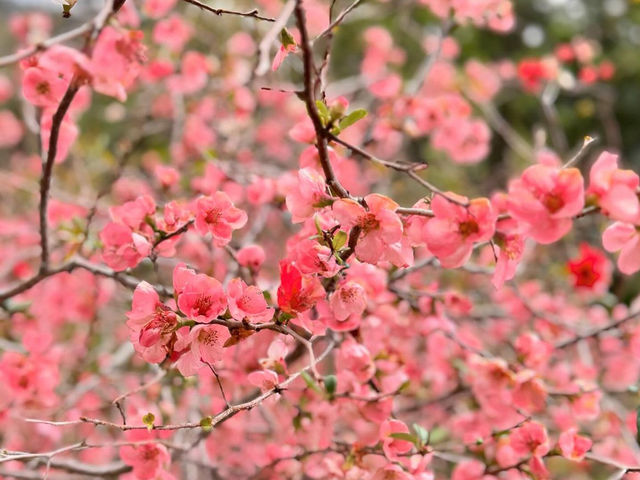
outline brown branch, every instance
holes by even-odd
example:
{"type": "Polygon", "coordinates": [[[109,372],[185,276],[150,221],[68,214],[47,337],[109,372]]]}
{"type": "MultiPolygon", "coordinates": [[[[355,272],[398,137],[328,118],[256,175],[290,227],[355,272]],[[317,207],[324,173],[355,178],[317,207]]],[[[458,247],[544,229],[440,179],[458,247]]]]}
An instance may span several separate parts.
{"type": "Polygon", "coordinates": [[[320,39],[332,33],[334,28],[338,26],[350,12],[358,6],[363,0],[356,0],[342,11],[330,25],[314,39],[312,43],[314,44],[320,39]]]}
{"type": "Polygon", "coordinates": [[[639,310],[609,324],[594,330],[588,333],[577,335],[574,338],[560,342],[555,345],[555,349],[562,349],[573,345],[581,341],[598,336],[603,333],[617,328],[621,326],[625,323],[640,316],[640,310],[639,310]]]}
{"type": "Polygon", "coordinates": [[[328,150],[328,134],[317,111],[315,103],[315,97],[314,84],[312,76],[315,69],[313,64],[312,51],[306,24],[305,14],[301,0],[296,0],[295,8],[294,10],[300,35],[300,45],[303,54],[304,76],[304,94],[303,94],[307,112],[312,121],[316,135],[316,146],[319,155],[320,161],[327,184],[338,197],[345,198],[350,198],[350,195],[337,179],[330,162],[328,150]]]}
{"type": "Polygon", "coordinates": [[[277,21],[273,18],[261,16],[257,9],[252,10],[248,12],[242,12],[223,9],[217,8],[212,7],[197,0],[182,0],[188,3],[194,5],[202,9],[213,13],[219,16],[224,15],[231,15],[254,18],[260,20],[271,22],[277,21]]]}
{"type": "Polygon", "coordinates": [[[40,183],[40,191],[39,220],[41,245],[41,259],[40,272],[47,272],[49,263],[48,226],[48,218],[47,218],[49,194],[51,185],[52,171],[57,152],[58,140],[62,122],[80,86],[76,77],[74,77],[66,91],[59,105],[52,118],[52,124],[46,159],[43,162],[43,171],[40,183]]]}

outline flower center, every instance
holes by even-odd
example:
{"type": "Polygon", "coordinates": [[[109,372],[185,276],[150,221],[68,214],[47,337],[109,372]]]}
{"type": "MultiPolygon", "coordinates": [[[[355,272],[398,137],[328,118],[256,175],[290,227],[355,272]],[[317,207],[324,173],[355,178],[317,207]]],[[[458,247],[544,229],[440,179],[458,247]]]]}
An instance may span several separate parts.
{"type": "Polygon", "coordinates": [[[479,233],[479,228],[477,222],[473,220],[467,220],[459,224],[459,232],[462,237],[466,238],[471,235],[479,233]]]}
{"type": "Polygon", "coordinates": [[[193,307],[198,313],[200,315],[206,315],[211,306],[213,302],[211,297],[201,294],[195,301],[193,307]]]}
{"type": "Polygon", "coordinates": [[[373,213],[367,213],[360,218],[359,225],[363,232],[368,232],[375,229],[379,228],[379,221],[373,213]]]}
{"type": "Polygon", "coordinates": [[[49,93],[50,91],[50,86],[48,82],[41,82],[36,85],[36,91],[41,95],[45,95],[49,93]]]}
{"type": "Polygon", "coordinates": [[[543,204],[547,209],[550,213],[555,213],[561,209],[564,205],[564,201],[561,197],[553,193],[549,193],[545,195],[542,201],[543,204]]]}

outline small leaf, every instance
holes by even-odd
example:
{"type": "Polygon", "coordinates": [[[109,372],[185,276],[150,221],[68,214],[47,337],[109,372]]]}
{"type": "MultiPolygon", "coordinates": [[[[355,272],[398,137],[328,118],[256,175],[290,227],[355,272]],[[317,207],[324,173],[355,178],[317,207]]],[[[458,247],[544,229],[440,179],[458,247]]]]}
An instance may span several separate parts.
{"type": "Polygon", "coordinates": [[[283,28],[280,32],[280,38],[281,44],[285,47],[287,47],[291,45],[296,45],[295,39],[294,38],[290,32],[285,28],[283,28]]]}
{"type": "Polygon", "coordinates": [[[316,107],[318,111],[318,113],[322,121],[323,126],[327,125],[330,119],[330,113],[326,105],[323,101],[319,100],[316,100],[316,107]]]}
{"type": "Polygon", "coordinates": [[[308,388],[309,388],[313,390],[317,393],[322,394],[321,390],[317,384],[313,379],[306,371],[302,371],[301,376],[305,382],[308,388]]]}
{"type": "Polygon", "coordinates": [[[416,444],[418,440],[415,436],[409,433],[401,432],[397,432],[396,433],[392,433],[388,436],[395,439],[402,440],[415,444],[416,444]]]}
{"type": "Polygon", "coordinates": [[[368,112],[363,109],[358,109],[353,111],[346,116],[340,120],[339,125],[340,129],[344,129],[352,125],[366,116],[368,112]]]}
{"type": "Polygon", "coordinates": [[[333,236],[332,243],[334,251],[338,251],[339,250],[346,244],[347,240],[347,233],[343,231],[339,231],[333,236]]]}
{"type": "Polygon", "coordinates": [[[321,238],[325,237],[324,236],[324,233],[322,227],[321,229],[320,220],[319,218],[316,214],[314,217],[314,222],[318,236],[321,238]]]}
{"type": "Polygon", "coordinates": [[[200,427],[206,432],[208,432],[212,430],[212,417],[208,416],[207,417],[203,417],[200,421],[200,427]]]}
{"type": "Polygon", "coordinates": [[[155,416],[150,412],[149,412],[143,416],[142,419],[143,424],[147,427],[148,430],[152,430],[154,426],[155,416]]]}
{"type": "Polygon", "coordinates": [[[328,375],[324,377],[323,381],[325,389],[329,397],[333,397],[336,391],[337,387],[337,377],[334,375],[328,375]]]}
{"type": "Polygon", "coordinates": [[[416,423],[414,423],[412,427],[415,432],[420,443],[420,446],[424,446],[428,444],[429,442],[429,431],[420,425],[416,423]]]}

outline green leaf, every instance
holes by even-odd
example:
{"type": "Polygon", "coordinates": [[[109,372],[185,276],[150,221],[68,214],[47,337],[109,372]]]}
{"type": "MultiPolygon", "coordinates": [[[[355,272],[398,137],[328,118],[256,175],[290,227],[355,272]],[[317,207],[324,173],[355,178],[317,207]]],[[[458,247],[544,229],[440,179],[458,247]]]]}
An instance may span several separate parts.
{"type": "Polygon", "coordinates": [[[401,432],[395,432],[397,433],[392,433],[388,436],[395,439],[407,441],[414,444],[414,445],[417,444],[418,439],[413,435],[409,433],[401,432]]]}
{"type": "Polygon", "coordinates": [[[314,217],[314,222],[318,236],[321,238],[325,237],[324,236],[324,233],[322,227],[321,229],[320,220],[319,218],[316,214],[314,217]]]}
{"type": "Polygon", "coordinates": [[[339,250],[346,244],[348,236],[346,232],[342,231],[339,231],[334,234],[332,241],[332,243],[334,251],[338,251],[339,250]]]}
{"type": "Polygon", "coordinates": [[[322,391],[314,380],[306,371],[302,371],[301,376],[305,382],[308,388],[309,388],[315,391],[316,393],[320,394],[324,393],[322,391]]]}
{"type": "Polygon", "coordinates": [[[154,426],[155,416],[150,412],[149,412],[143,416],[142,419],[143,424],[147,427],[148,430],[152,430],[154,426]]]}
{"type": "Polygon", "coordinates": [[[296,45],[295,39],[294,38],[289,31],[285,28],[283,28],[280,32],[280,39],[281,43],[284,47],[288,47],[290,45],[296,45]]]}
{"type": "Polygon", "coordinates": [[[368,112],[364,109],[358,109],[353,111],[346,116],[340,120],[339,125],[340,129],[344,129],[354,124],[366,116],[368,112]]]}
{"type": "Polygon", "coordinates": [[[203,417],[200,421],[200,427],[206,432],[208,432],[212,430],[212,417],[208,416],[207,417],[203,417]]]}
{"type": "Polygon", "coordinates": [[[333,397],[336,391],[337,387],[337,377],[334,375],[328,375],[324,377],[323,381],[325,389],[329,397],[333,397]]]}
{"type": "Polygon", "coordinates": [[[428,444],[429,442],[429,431],[420,425],[416,423],[415,422],[412,426],[420,443],[420,446],[424,446],[428,444]]]}
{"type": "Polygon", "coordinates": [[[322,121],[323,126],[327,125],[329,121],[331,116],[329,111],[326,105],[323,101],[319,100],[316,100],[316,107],[318,111],[320,117],[322,121]]]}

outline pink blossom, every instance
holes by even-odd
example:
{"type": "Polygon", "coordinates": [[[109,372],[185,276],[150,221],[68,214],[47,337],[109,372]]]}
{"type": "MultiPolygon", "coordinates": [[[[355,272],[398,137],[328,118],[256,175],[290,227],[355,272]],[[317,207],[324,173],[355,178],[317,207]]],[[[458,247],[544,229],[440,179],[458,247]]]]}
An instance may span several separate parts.
{"type": "Polygon", "coordinates": [[[259,388],[264,392],[272,390],[279,384],[279,379],[277,373],[271,370],[261,370],[252,372],[248,376],[248,381],[253,385],[259,388]]]}
{"type": "Polygon", "coordinates": [[[150,253],[152,247],[145,237],[137,233],[133,233],[128,227],[118,223],[110,222],[105,227],[100,233],[99,236],[103,244],[103,259],[107,265],[117,271],[121,271],[127,268],[133,268],[144,258],[150,253]]]}
{"type": "Polygon", "coordinates": [[[133,295],[132,308],[127,314],[128,319],[127,326],[132,330],[131,339],[135,348],[145,360],[151,363],[161,363],[170,351],[169,342],[174,338],[174,334],[178,327],[176,314],[159,301],[158,294],[151,285],[143,281],[136,288],[133,295]]]}
{"type": "Polygon", "coordinates": [[[9,148],[14,146],[19,143],[23,136],[24,130],[21,123],[14,115],[11,111],[5,110],[0,110],[0,148],[9,148]]]}
{"type": "Polygon", "coordinates": [[[195,205],[195,225],[197,230],[200,234],[204,235],[210,232],[213,237],[213,242],[215,246],[222,247],[226,245],[231,241],[232,231],[243,227],[247,221],[247,214],[242,210],[235,207],[225,192],[218,191],[211,196],[207,196],[198,198],[195,205]]]}
{"type": "Polygon", "coordinates": [[[168,17],[157,22],[153,29],[152,38],[155,43],[165,46],[170,50],[174,52],[180,52],[193,34],[193,30],[191,26],[177,14],[173,14],[168,17]]]}
{"type": "Polygon", "coordinates": [[[640,270],[640,234],[635,225],[621,222],[615,222],[604,231],[602,239],[605,250],[612,252],[620,251],[617,261],[618,269],[625,274],[630,275],[640,270]]]}
{"type": "Polygon", "coordinates": [[[185,376],[193,376],[205,362],[212,365],[223,359],[224,347],[225,343],[231,336],[227,328],[221,325],[215,324],[208,324],[206,325],[197,325],[191,329],[187,335],[182,337],[176,342],[175,347],[176,351],[184,351],[177,361],[176,365],[181,374],[185,376]]]}
{"type": "Polygon", "coordinates": [[[152,480],[156,478],[162,470],[170,464],[171,458],[169,453],[165,446],[159,443],[146,443],[138,445],[128,445],[120,447],[120,457],[125,464],[131,466],[136,477],[140,480],[152,480]]]}
{"type": "Polygon", "coordinates": [[[543,456],[547,454],[550,448],[546,428],[540,423],[533,421],[528,421],[521,426],[515,429],[510,435],[510,443],[515,453],[523,457],[530,455],[539,456],[543,456]]]}
{"type": "MultiPolygon", "coordinates": [[[[227,308],[227,298],[219,281],[204,274],[196,274],[189,270],[190,273],[185,273],[184,283],[179,284],[180,288],[176,288],[176,293],[178,293],[178,298],[177,302],[180,309],[186,316],[200,323],[209,322],[225,312],[227,308]]],[[[174,285],[176,285],[177,272],[185,272],[178,266],[174,271],[174,285]]]]}
{"type": "Polygon", "coordinates": [[[145,59],[145,48],[141,42],[143,33],[139,31],[124,31],[107,26],[102,31],[93,50],[91,58],[92,83],[95,90],[103,94],[112,96],[123,102],[127,97],[127,91],[133,84],[142,69],[142,65],[145,59]]]}
{"type": "Polygon", "coordinates": [[[67,88],[68,82],[63,78],[59,78],[54,72],[37,67],[32,67],[27,69],[24,73],[22,81],[23,94],[26,99],[34,105],[42,107],[57,107],[67,88]]]}
{"type": "Polygon", "coordinates": [[[331,295],[329,300],[332,312],[336,319],[343,321],[352,315],[361,315],[366,307],[366,293],[363,287],[359,284],[353,281],[347,281],[340,284],[337,288],[331,295]]]}
{"type": "Polygon", "coordinates": [[[135,231],[143,230],[146,226],[146,221],[148,217],[154,217],[156,210],[155,202],[151,196],[147,195],[143,195],[132,201],[127,202],[120,206],[113,206],[108,210],[113,221],[125,225],[135,231]]]}
{"type": "Polygon", "coordinates": [[[167,14],[176,4],[176,0],[145,0],[143,7],[144,13],[148,16],[155,19],[159,18],[167,14]]]}
{"type": "Polygon", "coordinates": [[[228,293],[229,309],[231,316],[237,320],[246,320],[259,323],[267,321],[273,317],[273,310],[269,308],[262,292],[257,286],[247,286],[243,280],[237,278],[230,281],[227,289],[228,293]]]}
{"type": "Polygon", "coordinates": [[[574,461],[581,461],[590,449],[593,443],[589,438],[577,434],[577,429],[573,428],[563,432],[560,436],[558,441],[558,445],[563,456],[568,459],[574,461]]]}
{"type": "Polygon", "coordinates": [[[580,213],[584,205],[584,191],[583,180],[579,170],[574,168],[562,169],[540,164],[527,168],[523,173],[520,179],[513,180],[509,186],[508,208],[510,213],[513,217],[527,226],[527,233],[537,241],[543,244],[553,243],[565,235],[572,227],[572,217],[580,213]]]}
{"type": "Polygon", "coordinates": [[[488,241],[493,235],[495,228],[496,216],[487,198],[477,198],[468,202],[467,198],[448,193],[446,195],[468,205],[467,207],[455,204],[441,195],[436,195],[433,199],[431,204],[434,216],[425,226],[424,231],[426,242],[429,249],[440,261],[445,268],[455,268],[464,264],[471,255],[474,243],[488,241]]]}
{"type": "Polygon", "coordinates": [[[635,172],[628,170],[622,170],[618,168],[618,156],[604,151],[592,166],[590,173],[590,183],[586,193],[588,198],[593,197],[603,212],[615,220],[625,222],[635,222],[640,212],[640,205],[636,191],[640,183],[640,179],[635,172]]]}
{"type": "Polygon", "coordinates": [[[261,246],[257,245],[247,245],[239,250],[236,254],[237,259],[239,264],[252,270],[253,271],[258,271],[265,260],[266,256],[264,250],[261,246]]]}
{"type": "Polygon", "coordinates": [[[396,420],[386,420],[380,427],[379,437],[382,442],[382,447],[386,457],[390,460],[396,460],[399,455],[409,452],[414,445],[410,442],[405,440],[397,439],[391,436],[391,434],[398,433],[409,433],[409,428],[403,422],[396,420]]]}
{"type": "Polygon", "coordinates": [[[350,199],[340,199],[333,204],[333,214],[344,229],[351,229],[358,226],[359,237],[355,250],[356,256],[360,261],[376,264],[387,256],[387,251],[392,245],[400,242],[402,238],[402,223],[395,211],[398,206],[394,201],[387,197],[377,194],[369,194],[364,199],[367,208],[350,199]]]}
{"type": "Polygon", "coordinates": [[[324,177],[312,168],[308,167],[298,170],[298,181],[287,195],[286,200],[287,209],[291,212],[293,223],[300,223],[313,215],[316,209],[329,205],[329,197],[324,179],[324,177]]]}
{"type": "Polygon", "coordinates": [[[466,460],[468,461],[463,461],[456,465],[452,473],[451,480],[483,480],[484,476],[485,469],[485,465],[481,462],[477,460],[466,460]]]}

